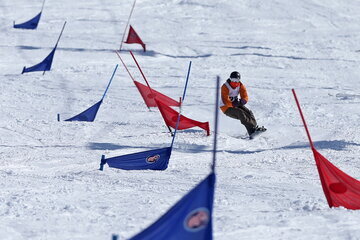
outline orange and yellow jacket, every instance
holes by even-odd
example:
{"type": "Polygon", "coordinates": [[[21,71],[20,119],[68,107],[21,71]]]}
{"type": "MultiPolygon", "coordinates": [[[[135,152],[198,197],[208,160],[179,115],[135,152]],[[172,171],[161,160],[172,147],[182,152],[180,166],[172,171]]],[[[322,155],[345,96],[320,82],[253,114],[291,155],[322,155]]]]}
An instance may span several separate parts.
{"type": "Polygon", "coordinates": [[[230,97],[237,97],[240,95],[241,98],[246,100],[247,103],[248,101],[248,96],[247,91],[245,86],[240,82],[240,86],[234,89],[230,86],[229,81],[227,81],[222,85],[221,90],[221,97],[222,103],[220,107],[223,112],[225,112],[229,107],[233,107],[232,102],[230,99],[230,97]]]}

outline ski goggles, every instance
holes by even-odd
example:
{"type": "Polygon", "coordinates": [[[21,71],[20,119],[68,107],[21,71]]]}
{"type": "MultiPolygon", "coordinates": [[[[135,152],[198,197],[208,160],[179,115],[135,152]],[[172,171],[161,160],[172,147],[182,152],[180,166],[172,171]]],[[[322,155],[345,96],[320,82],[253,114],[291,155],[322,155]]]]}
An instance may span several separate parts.
{"type": "Polygon", "coordinates": [[[230,78],[230,81],[233,82],[240,82],[240,78],[230,78]]]}

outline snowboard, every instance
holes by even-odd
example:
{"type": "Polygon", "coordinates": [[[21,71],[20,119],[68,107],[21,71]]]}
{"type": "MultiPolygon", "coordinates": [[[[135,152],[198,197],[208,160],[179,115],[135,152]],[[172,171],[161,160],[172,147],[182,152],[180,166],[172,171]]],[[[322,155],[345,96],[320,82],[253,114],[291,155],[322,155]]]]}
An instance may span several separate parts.
{"type": "Polygon", "coordinates": [[[261,130],[256,131],[252,134],[249,136],[250,141],[251,140],[256,138],[263,133],[266,132],[267,129],[263,127],[260,128],[261,130]]]}

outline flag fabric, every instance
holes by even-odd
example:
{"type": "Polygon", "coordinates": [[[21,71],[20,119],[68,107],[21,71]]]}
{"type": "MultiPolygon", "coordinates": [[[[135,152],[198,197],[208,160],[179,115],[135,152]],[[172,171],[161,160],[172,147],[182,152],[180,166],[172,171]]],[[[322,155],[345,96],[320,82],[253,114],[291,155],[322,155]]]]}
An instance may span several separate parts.
{"type": "Polygon", "coordinates": [[[103,100],[101,98],[101,100],[89,108],[77,115],[73,117],[66,120],[64,121],[81,121],[92,122],[94,121],[101,104],[103,100]]]}
{"type": "Polygon", "coordinates": [[[15,24],[15,22],[14,21],[14,26],[13,26],[14,28],[23,29],[36,29],[40,20],[42,12],[40,12],[40,13],[36,15],[36,16],[29,20],[23,23],[19,24],[15,24]]]}
{"type": "Polygon", "coordinates": [[[168,211],[154,223],[140,233],[129,239],[131,240],[185,240],[212,240],[212,214],[214,197],[215,179],[215,173],[212,172],[202,181],[188,193],[168,211]]]}
{"type": "Polygon", "coordinates": [[[169,160],[171,155],[172,147],[173,146],[169,147],[158,149],[141,152],[130,154],[109,158],[106,159],[104,155],[101,160],[100,166],[100,170],[102,170],[104,164],[108,164],[108,166],[112,168],[116,168],[126,170],[165,170],[168,166],[169,160]]]}
{"type": "MultiPolygon", "coordinates": [[[[180,102],[178,102],[167,96],[151,88],[145,76],[143,75],[145,81],[147,85],[145,85],[135,80],[120,55],[118,51],[116,51],[116,53],[130,77],[133,81],[138,90],[143,98],[144,101],[148,108],[153,107],[157,107],[156,103],[154,99],[155,97],[162,100],[164,102],[170,106],[180,106],[180,102]]],[[[141,73],[143,74],[141,69],[139,65],[137,64],[138,67],[141,73]]],[[[135,57],[134,60],[136,60],[135,57]]]]}
{"type": "Polygon", "coordinates": [[[103,171],[103,166],[107,163],[109,167],[121,169],[126,170],[165,170],[168,166],[169,160],[171,156],[172,149],[176,135],[180,119],[180,113],[177,118],[176,126],[175,131],[173,135],[172,140],[170,147],[146,151],[130,154],[109,158],[105,158],[105,155],[102,155],[100,166],[99,170],[103,171]]]}
{"type": "Polygon", "coordinates": [[[130,24],[128,36],[126,41],[124,42],[128,44],[132,44],[136,43],[139,44],[143,47],[144,53],[146,50],[146,46],[134,29],[130,24]]]}
{"type": "Polygon", "coordinates": [[[324,193],[326,197],[329,207],[339,207],[341,206],[353,210],[360,209],[360,181],[356,180],[339,169],[329,161],[323,156],[314,148],[313,150],[314,156],[319,174],[324,193]]]}
{"type": "MultiPolygon", "coordinates": [[[[168,106],[163,102],[161,100],[155,99],[156,103],[163,118],[167,126],[174,128],[176,127],[176,123],[177,119],[179,113],[170,107],[168,106]]],[[[210,135],[210,131],[209,122],[201,122],[190,119],[182,115],[181,115],[179,124],[178,129],[179,130],[187,129],[190,128],[195,127],[199,127],[205,130],[208,136],[210,135]]]]}
{"type": "Polygon", "coordinates": [[[31,67],[26,68],[25,65],[22,72],[22,73],[38,71],[43,71],[43,75],[45,72],[45,71],[49,71],[51,68],[52,63],[54,56],[56,50],[61,37],[65,27],[66,23],[66,20],[63,25],[62,29],[55,45],[55,46],[48,56],[41,62],[31,67]]]}
{"type": "MultiPolygon", "coordinates": [[[[171,156],[172,149],[174,142],[177,130],[175,127],[175,131],[173,135],[172,140],[170,147],[146,151],[130,154],[109,158],[105,158],[105,155],[102,155],[100,166],[99,170],[103,171],[103,165],[107,164],[111,167],[126,170],[165,170],[168,166],[169,160],[171,156]]],[[[180,120],[180,115],[178,115],[177,126],[180,120]]]]}
{"type": "Polygon", "coordinates": [[[42,3],[41,11],[36,16],[29,20],[23,23],[19,24],[15,24],[15,20],[14,23],[14,28],[25,29],[36,29],[40,20],[44,7],[45,3],[45,0],[43,0],[43,5],[42,3]]]}
{"type": "MultiPolygon", "coordinates": [[[[105,97],[108,90],[113,79],[115,74],[118,67],[118,64],[117,64],[113,72],[108,84],[100,101],[98,102],[94,105],[77,115],[69,119],[65,120],[66,121],[83,121],[92,122],[94,121],[101,104],[102,104],[103,100],[105,97]]],[[[58,114],[58,121],[60,121],[60,118],[58,114]]]]}
{"type": "Polygon", "coordinates": [[[181,103],[157,91],[152,88],[150,88],[147,86],[137,81],[134,81],[134,83],[139,91],[145,102],[148,108],[153,107],[157,107],[155,100],[155,97],[165,103],[166,105],[171,106],[175,106],[179,107],[181,103]]]}
{"type": "Polygon", "coordinates": [[[25,66],[23,69],[22,74],[28,72],[41,71],[46,72],[44,71],[49,71],[51,68],[52,63],[56,49],[56,45],[54,48],[46,58],[41,62],[31,67],[26,68],[25,66]]]}
{"type": "Polygon", "coordinates": [[[136,0],[134,0],[129,16],[126,24],[125,27],[124,31],[120,45],[119,51],[121,51],[122,47],[122,46],[126,32],[128,26],[134,9],[135,8],[136,0]]]}
{"type": "Polygon", "coordinates": [[[339,169],[329,161],[316,150],[313,142],[303,114],[296,93],[294,89],[291,90],[293,94],[309,141],[315,160],[319,175],[323,190],[327,200],[329,207],[343,207],[349,209],[355,210],[360,209],[360,181],[356,180],[339,169]]]}

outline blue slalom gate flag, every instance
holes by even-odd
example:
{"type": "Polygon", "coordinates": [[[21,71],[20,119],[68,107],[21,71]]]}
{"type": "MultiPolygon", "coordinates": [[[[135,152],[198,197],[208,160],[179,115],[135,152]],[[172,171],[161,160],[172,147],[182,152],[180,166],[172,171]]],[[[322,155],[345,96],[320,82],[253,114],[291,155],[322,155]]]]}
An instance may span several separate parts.
{"type": "Polygon", "coordinates": [[[141,232],[130,239],[131,240],[190,240],[212,240],[212,216],[214,195],[215,183],[215,173],[212,172],[194,188],[153,224],[141,232]]]}
{"type": "MultiPolygon", "coordinates": [[[[66,120],[64,121],[81,121],[92,122],[94,121],[101,104],[102,104],[103,100],[105,97],[108,90],[113,79],[115,74],[118,67],[118,64],[117,64],[110,79],[105,91],[100,101],[98,102],[94,105],[77,115],[73,117],[66,120]]],[[[60,116],[58,113],[58,121],[60,121],[60,116]]]]}
{"type": "Polygon", "coordinates": [[[146,151],[130,154],[109,158],[105,158],[105,155],[102,155],[100,166],[99,170],[103,171],[103,167],[106,163],[110,168],[116,168],[126,170],[163,170],[167,169],[173,146],[181,114],[178,115],[177,125],[175,131],[173,135],[172,140],[170,147],[146,151]]]}
{"type": "Polygon", "coordinates": [[[171,155],[172,147],[163,148],[135,153],[105,159],[105,157],[103,154],[101,161],[100,170],[103,170],[103,165],[107,163],[111,168],[116,168],[126,170],[165,170],[168,166],[169,160],[171,155]]]}
{"type": "Polygon", "coordinates": [[[48,56],[41,62],[31,67],[26,68],[26,66],[24,66],[24,67],[21,74],[23,74],[29,72],[39,71],[43,71],[43,74],[45,74],[45,71],[49,71],[51,68],[51,67],[56,49],[57,49],[57,46],[61,37],[66,24],[66,21],[65,21],[62,29],[55,46],[48,56]]]}
{"type": "Polygon", "coordinates": [[[101,100],[94,105],[77,115],[73,117],[66,120],[64,121],[81,121],[92,122],[94,121],[101,104],[103,100],[101,100]]]}
{"type": "Polygon", "coordinates": [[[42,12],[40,12],[40,13],[36,15],[36,16],[29,20],[23,23],[19,24],[15,24],[15,21],[13,26],[14,28],[23,29],[36,29],[40,20],[40,19],[42,12]]]}
{"type": "Polygon", "coordinates": [[[15,24],[15,20],[14,23],[14,28],[23,29],[36,29],[40,20],[43,10],[45,2],[45,0],[44,0],[42,5],[40,13],[36,15],[36,16],[29,20],[23,23],[19,24],[15,24]]]}
{"type": "Polygon", "coordinates": [[[26,68],[25,65],[21,74],[23,74],[27,72],[41,71],[46,72],[44,71],[49,71],[51,68],[52,63],[53,59],[56,50],[56,46],[45,59],[41,62],[31,67],[26,68]]]}

